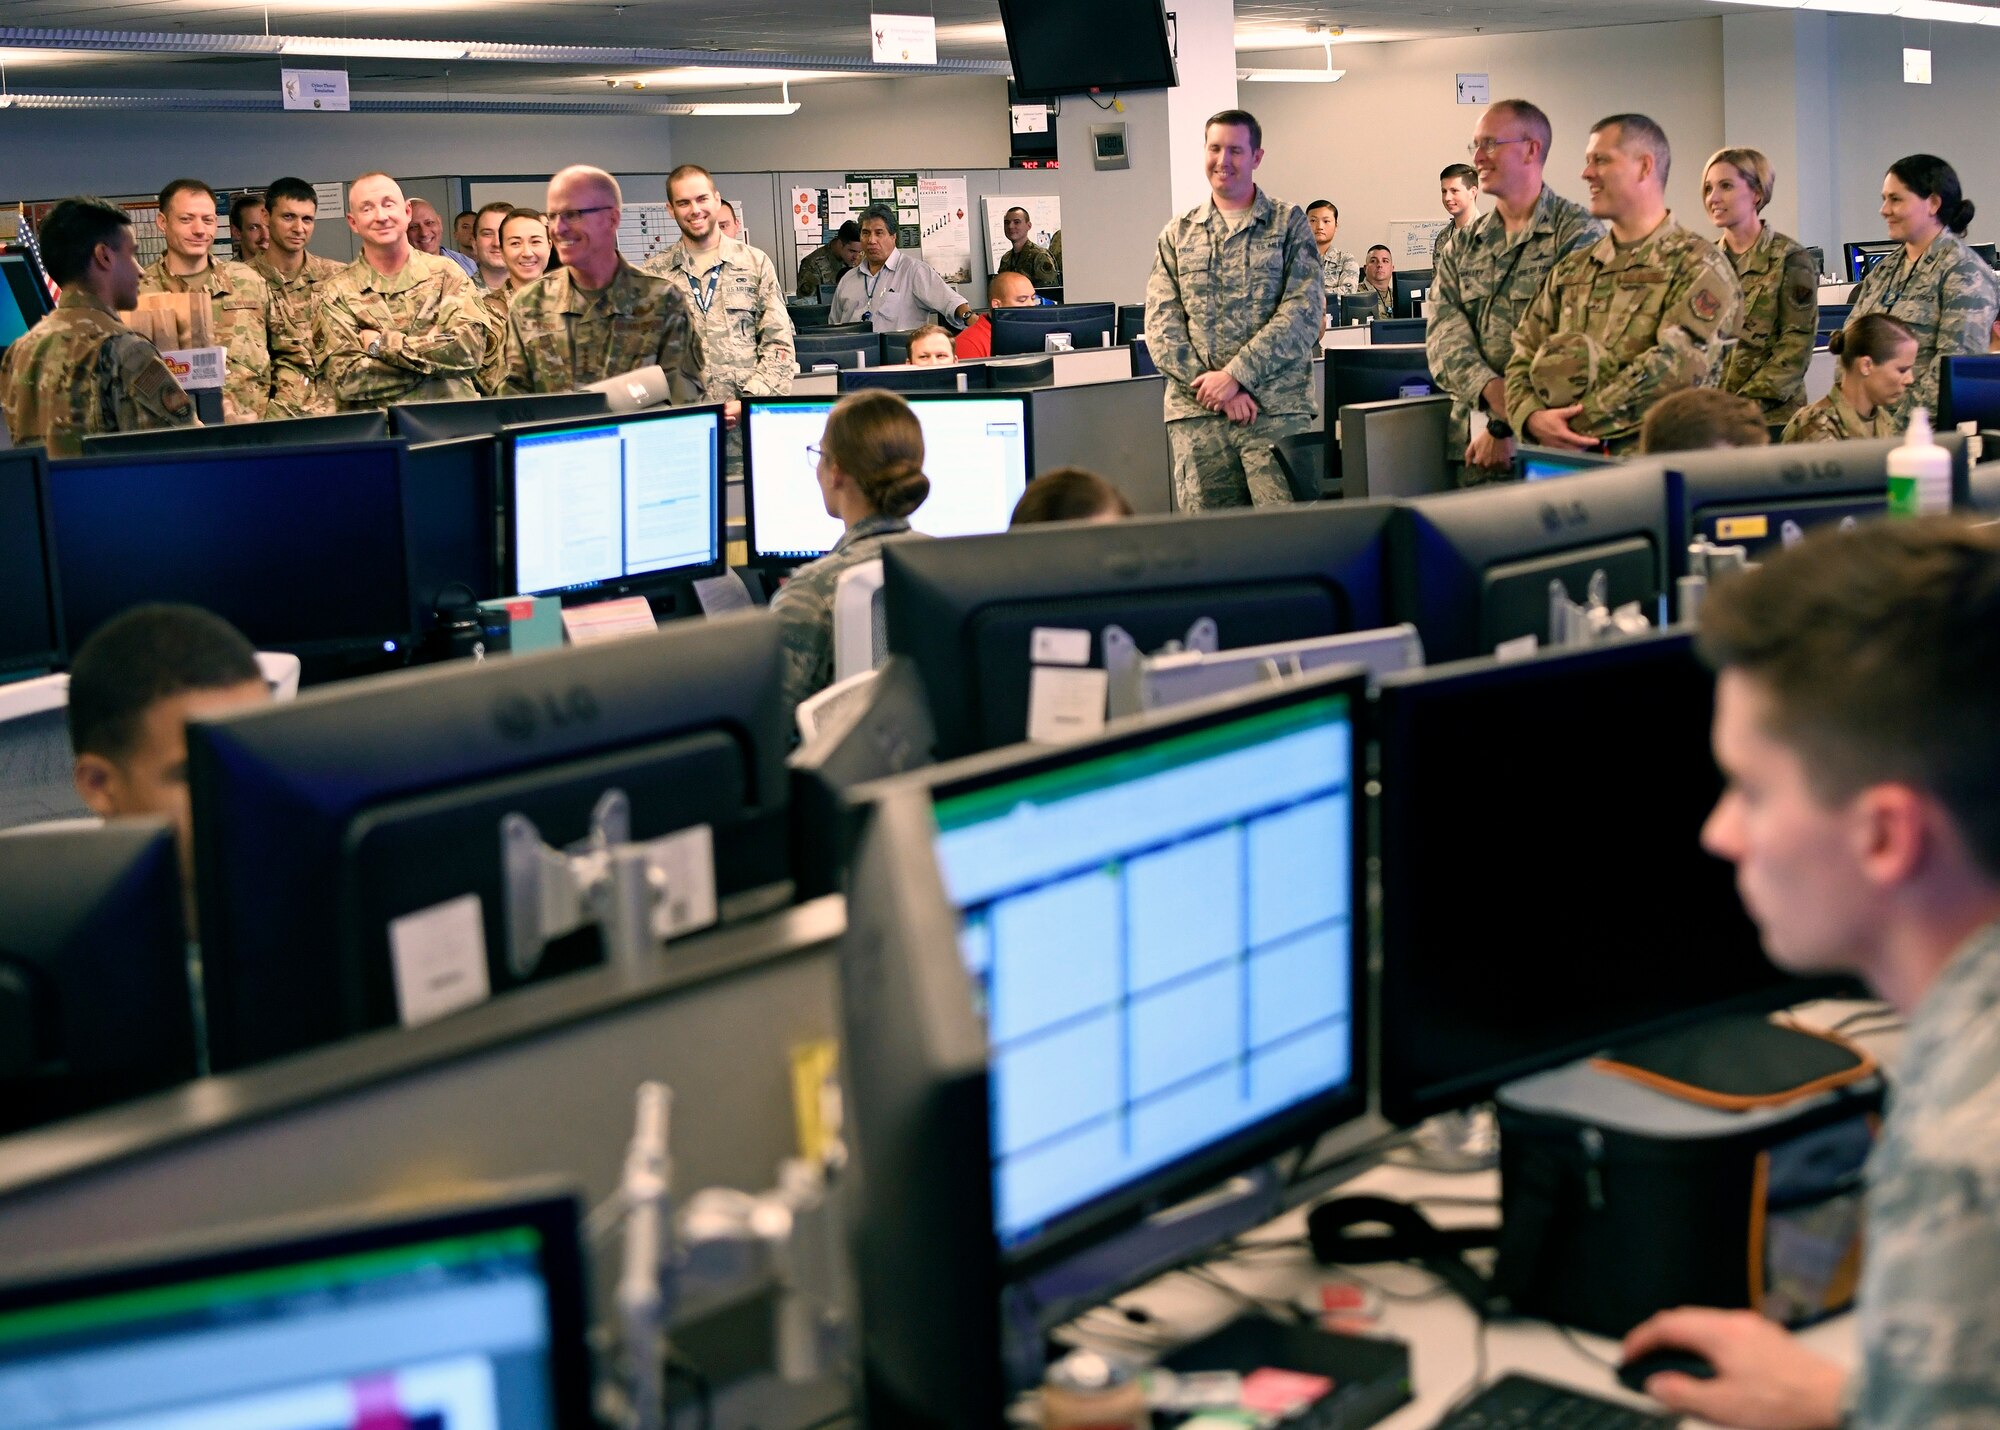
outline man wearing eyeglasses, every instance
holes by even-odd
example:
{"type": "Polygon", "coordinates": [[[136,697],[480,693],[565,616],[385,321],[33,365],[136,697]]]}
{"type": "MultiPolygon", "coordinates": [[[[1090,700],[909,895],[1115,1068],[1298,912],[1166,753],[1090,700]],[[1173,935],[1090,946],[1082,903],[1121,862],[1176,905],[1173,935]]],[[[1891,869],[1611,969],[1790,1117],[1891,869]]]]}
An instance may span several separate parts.
{"type": "Polygon", "coordinates": [[[1603,227],[1584,207],[1554,194],[1542,180],[1552,131],[1545,113],[1525,99],[1494,102],[1479,118],[1470,147],[1478,188],[1495,200],[1495,207],[1445,244],[1438,254],[1430,294],[1427,354],[1434,380],[1453,397],[1449,452],[1462,456],[1461,483],[1469,485],[1507,474],[1512,464],[1516,442],[1506,419],[1504,371],[1512,355],[1513,331],[1558,259],[1603,237],[1603,227]]]}
{"type": "Polygon", "coordinates": [[[623,193],[612,174],[580,164],[564,169],[550,180],[546,214],[561,268],[527,285],[512,299],[507,320],[507,366],[502,391],[517,394],[570,391],[614,376],[657,364],[667,376],[670,402],[683,406],[701,400],[704,351],[693,303],[674,280],[642,272],[624,260],[617,247],[623,193]]]}

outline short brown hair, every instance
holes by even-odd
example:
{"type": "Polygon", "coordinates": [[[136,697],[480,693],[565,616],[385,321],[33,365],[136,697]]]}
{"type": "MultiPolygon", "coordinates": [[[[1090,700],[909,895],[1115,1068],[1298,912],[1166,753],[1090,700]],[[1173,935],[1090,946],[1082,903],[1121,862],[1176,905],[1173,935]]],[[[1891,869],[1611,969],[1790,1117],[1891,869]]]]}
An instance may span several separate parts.
{"type": "Polygon", "coordinates": [[[1614,127],[1619,131],[1618,144],[1621,149],[1639,148],[1649,153],[1654,160],[1660,184],[1664,188],[1671,169],[1671,147],[1663,128],[1647,115],[1628,112],[1608,116],[1592,126],[1590,132],[1594,134],[1614,127]]]}
{"type": "Polygon", "coordinates": [[[949,345],[953,342],[953,334],[940,324],[932,323],[921,326],[909,333],[908,347],[913,348],[918,340],[934,335],[944,337],[949,345]]]}
{"type": "Polygon", "coordinates": [[[1262,134],[1261,125],[1254,115],[1244,109],[1227,109],[1211,116],[1204,124],[1204,137],[1208,128],[1219,126],[1248,128],[1252,150],[1260,150],[1262,146],[1262,134]]]}
{"type": "Polygon", "coordinates": [[[1714,388],[1695,388],[1673,393],[1654,404],[1641,423],[1640,449],[1643,454],[1768,445],[1771,436],[1759,405],[1749,399],[1714,388]]]}
{"type": "Polygon", "coordinates": [[[1914,332],[1900,320],[1886,313],[1874,312],[1850,319],[1846,326],[1830,335],[1827,346],[1830,355],[1837,359],[1843,370],[1862,357],[1878,363],[1889,361],[1904,343],[1917,341],[1914,332]]]}
{"type": "Polygon", "coordinates": [[[703,166],[691,163],[683,163],[675,168],[668,176],[665,182],[665,192],[671,201],[673,185],[680,180],[695,175],[699,175],[709,180],[712,192],[716,186],[712,174],[703,166]]]}
{"type": "Polygon", "coordinates": [[[1698,639],[1702,656],[1715,669],[1741,671],[1772,697],[1770,733],[1798,751],[1815,794],[1827,803],[1844,800],[1871,784],[1902,781],[1925,791],[1945,806],[1985,874],[2000,877],[2000,678],[2000,530],[1953,516],[1870,524],[1854,534],[1823,527],[1751,571],[1715,586],[1701,605],[1698,639]]]}
{"type": "Polygon", "coordinates": [[[1029,524],[1086,519],[1109,514],[1125,517],[1133,516],[1133,509],[1123,494],[1100,476],[1079,467],[1062,467],[1042,474],[1028,484],[1011,515],[1010,528],[1029,524]]]}
{"type": "Polygon", "coordinates": [[[504,215],[513,212],[516,206],[509,201],[501,200],[496,200],[487,203],[476,211],[476,221],[484,218],[487,214],[497,212],[504,215]]]}
{"type": "Polygon", "coordinates": [[[1547,161],[1552,141],[1552,128],[1546,113],[1533,102],[1517,97],[1495,101],[1488,107],[1510,116],[1528,132],[1528,136],[1538,142],[1542,160],[1547,161]]]}
{"type": "Polygon", "coordinates": [[[881,389],[866,389],[841,397],[829,414],[822,446],[840,472],[856,483],[865,498],[882,515],[901,518],[916,510],[927,496],[931,485],[923,470],[925,450],[922,426],[911,407],[899,394],[881,389]]]}

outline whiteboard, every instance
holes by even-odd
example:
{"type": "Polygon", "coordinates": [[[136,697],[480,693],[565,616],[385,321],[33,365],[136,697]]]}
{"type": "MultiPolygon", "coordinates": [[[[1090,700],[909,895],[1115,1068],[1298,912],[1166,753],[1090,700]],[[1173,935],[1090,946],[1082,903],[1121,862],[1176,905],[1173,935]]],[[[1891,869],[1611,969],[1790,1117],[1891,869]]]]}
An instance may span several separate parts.
{"type": "Polygon", "coordinates": [[[1413,221],[1392,221],[1388,226],[1387,246],[1391,249],[1395,268],[1399,270],[1431,268],[1433,259],[1433,247],[1436,237],[1451,221],[1447,216],[1434,219],[1413,221]]]}

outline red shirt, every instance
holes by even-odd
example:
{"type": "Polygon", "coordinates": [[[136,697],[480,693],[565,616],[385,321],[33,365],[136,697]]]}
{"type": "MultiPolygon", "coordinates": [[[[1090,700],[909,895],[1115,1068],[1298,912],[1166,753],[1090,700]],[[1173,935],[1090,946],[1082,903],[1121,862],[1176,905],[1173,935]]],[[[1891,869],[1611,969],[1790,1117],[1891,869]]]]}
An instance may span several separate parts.
{"type": "Polygon", "coordinates": [[[954,339],[954,353],[960,359],[990,358],[992,354],[992,327],[987,317],[982,314],[954,339]]]}

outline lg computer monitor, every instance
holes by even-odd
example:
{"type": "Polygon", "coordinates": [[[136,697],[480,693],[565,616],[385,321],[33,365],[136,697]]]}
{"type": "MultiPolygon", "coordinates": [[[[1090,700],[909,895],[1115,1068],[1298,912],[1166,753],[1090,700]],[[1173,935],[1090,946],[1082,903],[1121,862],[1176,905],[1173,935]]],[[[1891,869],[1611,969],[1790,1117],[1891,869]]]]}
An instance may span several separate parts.
{"type": "MultiPolygon", "coordinates": [[[[1366,347],[1337,347],[1325,349],[1321,412],[1337,415],[1342,407],[1355,404],[1387,401],[1399,398],[1431,396],[1437,391],[1430,371],[1425,348],[1420,343],[1408,345],[1373,345],[1366,347]]],[[[1330,455],[1339,451],[1334,422],[1326,423],[1330,455]]]]}
{"type": "Polygon", "coordinates": [[[487,436],[409,446],[404,457],[404,500],[410,549],[411,581],[421,631],[435,629],[445,613],[509,593],[502,589],[496,442],[487,436]]]}
{"type": "Polygon", "coordinates": [[[720,405],[665,408],[613,418],[579,419],[503,431],[499,440],[501,485],[507,555],[506,582],[511,593],[553,596],[578,601],[660,592],[675,583],[718,574],[724,563],[723,419],[720,405]]]}
{"type": "Polygon", "coordinates": [[[130,456],[254,448],[288,447],[316,443],[352,443],[387,439],[390,435],[387,415],[381,411],[361,411],[322,416],[89,435],[81,439],[84,456],[130,456]]]}
{"type": "Polygon", "coordinates": [[[414,443],[442,441],[471,436],[497,436],[504,427],[595,416],[608,412],[606,394],[595,391],[571,392],[401,404],[387,410],[396,435],[414,443]]]}
{"type": "Polygon", "coordinates": [[[56,464],[50,485],[66,633],[72,649],[121,611],[144,602],[171,601],[199,605],[225,618],[258,647],[310,655],[374,649],[393,656],[409,644],[415,625],[402,494],[403,446],[397,441],[126,457],[87,457],[56,464]]]}
{"type": "Polygon", "coordinates": [[[1503,483],[1406,502],[1398,511],[1394,542],[1394,618],[1417,625],[1429,659],[1445,661],[1492,653],[1497,646],[1527,637],[1550,638],[1551,583],[1561,582],[1569,599],[1582,602],[1595,572],[1605,573],[1611,606],[1640,601],[1649,620],[1658,620],[1663,595],[1671,589],[1666,479],[1658,465],[1630,466],[1572,475],[1554,487],[1541,483],[1503,483]]]}
{"type": "MultiPolygon", "coordinates": [[[[937,538],[1004,532],[1033,468],[1028,396],[922,393],[907,398],[923,429],[929,493],[909,519],[914,530],[937,538]]],[[[840,519],[827,513],[811,449],[822,442],[833,398],[748,400],[745,413],[745,507],[748,548],[752,562],[790,564],[812,560],[828,552],[844,533],[840,519]]]]}
{"type": "Polygon", "coordinates": [[[988,315],[992,330],[992,351],[995,356],[1047,352],[1050,338],[1066,335],[1070,348],[1110,346],[1114,339],[1117,321],[1115,303],[1081,303],[1018,308],[995,308],[988,315]]]}
{"type": "Polygon", "coordinates": [[[65,651],[53,525],[43,450],[39,448],[0,450],[0,677],[19,673],[36,674],[63,663],[65,651]]]}
{"type": "Polygon", "coordinates": [[[0,1069],[0,1133],[10,1133],[162,1089],[195,1077],[198,1067],[181,872],[172,831],[163,820],[113,820],[95,828],[67,823],[0,834],[0,1015],[9,1031],[4,1071],[0,1069]]]}
{"type": "Polygon", "coordinates": [[[532,931],[510,915],[501,821],[520,814],[557,850],[585,839],[597,802],[616,789],[629,807],[629,838],[644,842],[706,825],[717,916],[765,898],[787,878],[785,754],[788,744],[775,619],[748,613],[675,624],[655,634],[498,661],[463,663],[328,686],[287,703],[189,726],[189,777],[208,1031],[213,1066],[235,1068],[370,1029],[423,1020],[432,1005],[395,950],[421,930],[401,921],[420,915],[444,919],[467,962],[452,971],[491,994],[601,962],[603,945],[594,926],[520,952],[509,940],[532,931]]]}
{"type": "Polygon", "coordinates": [[[1456,489],[1461,452],[1451,451],[1449,420],[1451,399],[1442,396],[1345,405],[1339,411],[1342,498],[1403,498],[1456,489]]]}
{"type": "Polygon", "coordinates": [[[1789,980],[1770,965],[1736,895],[1732,868],[1701,850],[1701,829],[1723,787],[1709,750],[1713,682],[1684,633],[1666,633],[1512,662],[1479,661],[1385,677],[1378,699],[1381,926],[1381,1109],[1399,1124],[1481,1101],[1504,1083],[1718,1011],[1782,1006],[1825,991],[1789,980]],[[1521,937],[1496,938],[1493,909],[1516,909],[1521,937]]]}
{"type": "Polygon", "coordinates": [[[1946,355],[1940,363],[1936,427],[1947,432],[1963,422],[1976,422],[1980,430],[2000,429],[2000,356],[1982,355],[1946,355]]]}
{"type": "Polygon", "coordinates": [[[856,1224],[869,1412],[882,1423],[993,1424],[993,1415],[935,1413],[983,1397],[998,1411],[999,1288],[1101,1243],[1127,1226],[1361,1115],[1366,1105],[1362,676],[1352,672],[1181,708],[1056,751],[1015,749],[941,767],[883,785],[855,857],[842,969],[852,1126],[870,1178],[856,1224]]]}
{"type": "Polygon", "coordinates": [[[587,1330],[588,1304],[576,1198],[547,1188],[516,1188],[486,1197],[408,1202],[389,1210],[324,1214],[232,1229],[226,1236],[93,1252],[87,1259],[14,1276],[0,1291],[0,1370],[17,1430],[82,1426],[237,1427],[392,1425],[408,1430],[587,1430],[594,1425],[587,1330]]]}
{"type": "Polygon", "coordinates": [[[1108,524],[1058,524],[948,543],[891,542],[883,551],[889,649],[914,661],[928,693],[941,757],[955,757],[1026,739],[1038,703],[1048,709],[1067,672],[1104,670],[1121,654],[1150,655],[1212,621],[1219,650],[1370,629],[1385,625],[1388,503],[1343,502],[1187,518],[1153,517],[1108,524]]]}
{"type": "MultiPolygon", "coordinates": [[[[1850,527],[1886,512],[1887,460],[1902,439],[1890,438],[1681,453],[1658,459],[1667,471],[1670,552],[1673,576],[1686,575],[1688,545],[1698,538],[1720,545],[1742,545],[1752,561],[1802,538],[1808,529],[1829,524],[1850,527]]],[[[1936,438],[1952,456],[1952,503],[1962,509],[1969,501],[1966,442],[1960,434],[1947,431],[1936,438]]]]}
{"type": "Polygon", "coordinates": [[[1847,241],[1843,246],[1848,280],[1858,283],[1879,262],[1903,248],[1903,244],[1895,240],[1847,241]]]}
{"type": "Polygon", "coordinates": [[[1434,270],[1427,269],[1394,271],[1392,278],[1394,311],[1398,319],[1419,319],[1423,317],[1423,304],[1427,298],[1434,278],[1434,270]]]}

